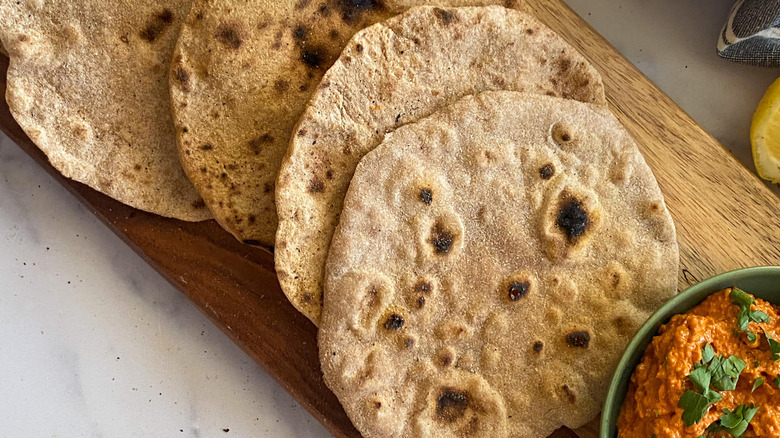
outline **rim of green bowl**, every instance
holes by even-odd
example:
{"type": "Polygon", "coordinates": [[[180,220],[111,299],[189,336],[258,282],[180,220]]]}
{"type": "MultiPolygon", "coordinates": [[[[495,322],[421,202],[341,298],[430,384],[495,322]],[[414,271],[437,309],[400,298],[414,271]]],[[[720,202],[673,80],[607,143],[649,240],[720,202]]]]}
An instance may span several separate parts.
{"type": "Polygon", "coordinates": [[[616,421],[625,396],[625,388],[621,388],[623,381],[630,379],[636,365],[633,361],[641,359],[632,357],[637,349],[641,347],[643,354],[646,347],[645,343],[654,337],[659,327],[674,315],[686,312],[698,304],[711,294],[728,286],[723,286],[724,281],[734,286],[733,283],[755,279],[780,277],[780,266],[759,266],[734,270],[716,275],[693,285],[676,295],[650,316],[637,332],[625,350],[612,377],[605,402],[603,406],[599,430],[599,438],[613,438],[617,437],[616,428],[616,421]],[[627,367],[632,367],[629,373],[623,372],[627,367]]]}

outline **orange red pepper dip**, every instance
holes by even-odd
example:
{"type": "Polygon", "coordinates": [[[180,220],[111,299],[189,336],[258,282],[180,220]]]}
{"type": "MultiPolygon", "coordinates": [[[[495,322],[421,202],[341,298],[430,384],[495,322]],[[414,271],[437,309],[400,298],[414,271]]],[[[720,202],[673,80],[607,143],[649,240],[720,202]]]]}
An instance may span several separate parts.
{"type": "Polygon", "coordinates": [[[618,438],[694,438],[702,436],[730,437],[729,432],[706,433],[706,428],[721,418],[725,410],[734,411],[740,404],[759,407],[742,436],[747,438],[758,437],[780,437],[780,361],[774,359],[767,336],[780,340],[780,308],[769,303],[751,296],[756,302],[749,308],[754,311],[763,311],[770,319],[765,323],[749,322],[749,331],[756,335],[755,341],[750,343],[747,331],[738,330],[739,306],[733,303],[730,297],[731,289],[726,289],[710,296],[689,312],[675,316],[661,328],[650,344],[631,378],[630,385],[618,421],[618,438]],[[716,355],[737,356],[744,361],[745,367],[739,376],[736,387],[733,391],[718,391],[722,399],[710,406],[699,422],[687,427],[682,417],[681,397],[687,391],[696,389],[688,375],[694,370],[694,364],[702,361],[707,344],[711,345],[716,355]],[[757,381],[760,385],[753,389],[757,381]]]}

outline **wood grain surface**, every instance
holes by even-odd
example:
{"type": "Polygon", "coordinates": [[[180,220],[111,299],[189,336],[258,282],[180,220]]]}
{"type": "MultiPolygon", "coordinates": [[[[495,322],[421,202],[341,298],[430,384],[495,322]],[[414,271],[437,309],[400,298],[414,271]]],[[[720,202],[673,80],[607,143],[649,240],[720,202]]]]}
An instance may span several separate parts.
{"type": "MultiPolygon", "coordinates": [[[[698,281],[718,273],[746,266],[780,264],[780,200],[686,114],[578,16],[559,0],[528,0],[529,7],[539,18],[581,51],[596,67],[603,76],[610,108],[633,135],[658,180],[676,224],[681,253],[679,284],[681,290],[698,281]]],[[[289,304],[280,289],[273,268],[273,255],[268,251],[241,244],[212,221],[194,224],[163,218],[127,207],[79,183],[66,179],[50,166],[45,156],[26,136],[10,115],[7,104],[0,106],[0,128],[58,180],[164,277],[184,294],[271,376],[337,437],[359,437],[336,399],[323,383],[316,350],[316,328],[289,304]]],[[[579,436],[585,438],[597,437],[598,426],[595,421],[575,433],[564,428],[553,434],[558,438],[579,436]]],[[[0,56],[0,90],[5,95],[7,58],[0,56]]]]}

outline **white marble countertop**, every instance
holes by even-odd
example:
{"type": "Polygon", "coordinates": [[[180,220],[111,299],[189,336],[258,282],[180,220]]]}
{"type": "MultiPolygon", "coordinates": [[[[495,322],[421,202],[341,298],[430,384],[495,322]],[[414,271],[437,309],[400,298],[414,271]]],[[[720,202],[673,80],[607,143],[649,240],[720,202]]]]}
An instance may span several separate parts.
{"type": "MultiPolygon", "coordinates": [[[[0,408],[0,437],[326,437],[330,434],[189,303],[4,135],[0,140],[0,408]]],[[[749,120],[760,96],[780,71],[737,65],[717,58],[714,47],[717,35],[732,3],[727,0],[655,0],[569,0],[569,4],[750,168],[751,164],[748,135],[749,120]]]]}

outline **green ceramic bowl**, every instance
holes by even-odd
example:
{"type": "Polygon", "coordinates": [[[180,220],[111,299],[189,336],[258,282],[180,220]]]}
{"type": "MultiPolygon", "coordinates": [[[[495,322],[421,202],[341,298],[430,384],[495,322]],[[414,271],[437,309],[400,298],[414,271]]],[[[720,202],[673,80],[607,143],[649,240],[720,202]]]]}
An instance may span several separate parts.
{"type": "Polygon", "coordinates": [[[693,285],[669,301],[649,318],[636,334],[622,356],[611,382],[603,409],[600,427],[600,438],[615,438],[617,434],[616,424],[627,390],[630,378],[636,366],[640,362],[642,355],[661,325],[667,322],[673,315],[683,313],[694,307],[714,292],[730,287],[739,287],[757,297],[780,306],[780,266],[767,266],[742,269],[721,274],[693,285]]]}

